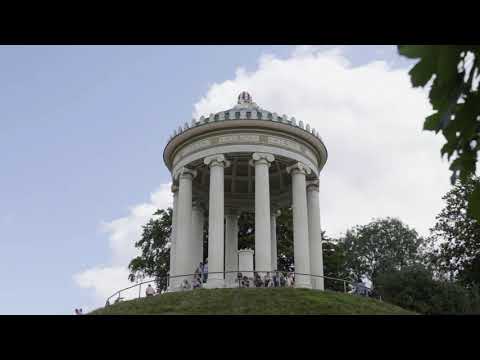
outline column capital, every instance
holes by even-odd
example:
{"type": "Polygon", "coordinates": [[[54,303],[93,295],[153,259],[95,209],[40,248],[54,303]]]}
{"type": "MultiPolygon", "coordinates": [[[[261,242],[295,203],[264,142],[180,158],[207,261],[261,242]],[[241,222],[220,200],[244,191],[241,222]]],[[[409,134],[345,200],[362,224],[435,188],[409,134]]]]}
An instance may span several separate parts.
{"type": "Polygon", "coordinates": [[[250,167],[251,166],[255,166],[257,164],[265,164],[269,166],[275,159],[274,155],[267,153],[263,153],[257,152],[252,154],[252,158],[249,162],[250,167]]]}
{"type": "Polygon", "coordinates": [[[307,181],[307,191],[319,191],[319,180],[314,180],[312,181],[307,181]]]}
{"type": "Polygon", "coordinates": [[[312,172],[310,168],[306,165],[300,162],[298,162],[286,168],[287,173],[291,173],[293,174],[298,173],[302,173],[305,175],[309,174],[312,172]]]}
{"type": "Polygon", "coordinates": [[[227,160],[223,154],[219,154],[210,156],[204,158],[204,164],[210,167],[216,166],[229,167],[231,164],[231,162],[227,160]]]}
{"type": "Polygon", "coordinates": [[[176,172],[174,175],[175,180],[176,179],[183,178],[188,178],[192,179],[196,177],[197,173],[197,171],[186,167],[183,167],[176,171],[176,172]]]}

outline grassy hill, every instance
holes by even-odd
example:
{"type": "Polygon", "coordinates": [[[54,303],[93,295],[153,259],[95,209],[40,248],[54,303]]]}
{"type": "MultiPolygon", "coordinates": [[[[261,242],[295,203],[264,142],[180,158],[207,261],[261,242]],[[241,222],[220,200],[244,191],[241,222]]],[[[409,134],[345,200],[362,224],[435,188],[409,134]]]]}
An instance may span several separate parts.
{"type": "Polygon", "coordinates": [[[396,315],[415,314],[397,306],[369,298],[335,292],[288,288],[256,288],[252,289],[200,289],[185,292],[169,293],[153,297],[137,299],[123,302],[90,312],[94,315],[136,315],[145,314],[172,315],[176,314],[189,315],[272,315],[331,314],[396,315]]]}

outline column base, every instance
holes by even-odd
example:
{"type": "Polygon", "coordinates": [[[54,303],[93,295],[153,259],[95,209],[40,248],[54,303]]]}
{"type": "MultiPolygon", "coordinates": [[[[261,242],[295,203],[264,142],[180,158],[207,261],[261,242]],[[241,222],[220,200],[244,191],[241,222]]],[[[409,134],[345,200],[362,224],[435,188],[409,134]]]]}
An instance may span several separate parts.
{"type": "Polygon", "coordinates": [[[228,273],[226,274],[225,283],[225,287],[230,288],[238,287],[237,274],[238,273],[231,272],[233,273],[228,273]]]}
{"type": "Polygon", "coordinates": [[[166,292],[168,293],[171,292],[177,292],[181,290],[180,287],[180,282],[177,283],[176,279],[174,279],[167,288],[166,292]]]}
{"type": "Polygon", "coordinates": [[[301,288],[312,289],[312,285],[311,282],[303,280],[297,281],[299,280],[295,280],[294,288],[301,288]]]}
{"type": "Polygon", "coordinates": [[[204,288],[209,289],[221,288],[225,288],[226,287],[225,280],[223,279],[219,279],[211,278],[209,277],[207,281],[204,285],[204,288]]]}
{"type": "Polygon", "coordinates": [[[313,280],[312,281],[312,289],[319,290],[324,290],[324,280],[322,279],[315,279],[313,280]]]}

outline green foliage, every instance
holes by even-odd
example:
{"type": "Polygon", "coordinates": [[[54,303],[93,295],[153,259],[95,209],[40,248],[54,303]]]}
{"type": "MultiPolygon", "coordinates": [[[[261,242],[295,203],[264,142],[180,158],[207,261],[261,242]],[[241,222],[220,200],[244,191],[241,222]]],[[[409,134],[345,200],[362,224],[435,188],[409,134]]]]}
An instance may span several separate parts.
{"type": "Polygon", "coordinates": [[[360,279],[365,276],[375,284],[377,275],[383,272],[394,271],[421,261],[421,254],[420,250],[423,240],[414,229],[410,228],[399,220],[394,218],[386,218],[384,219],[376,219],[366,225],[360,226],[347,230],[346,235],[340,239],[345,253],[345,257],[346,271],[356,280],[360,279]]]}
{"type": "MultiPolygon", "coordinates": [[[[398,50],[400,54],[409,58],[419,60],[409,73],[412,85],[416,87],[424,87],[433,78],[429,95],[430,102],[435,112],[424,121],[424,130],[442,132],[447,141],[441,149],[441,155],[447,155],[448,159],[454,158],[450,166],[452,173],[451,181],[453,185],[459,177],[463,182],[471,176],[475,175],[478,156],[480,149],[480,93],[477,88],[480,80],[480,46],[399,45],[398,50]]],[[[476,185],[475,191],[470,194],[468,201],[468,212],[480,222],[480,185],[476,185]]]]}
{"type": "Polygon", "coordinates": [[[254,239],[255,229],[254,222],[255,218],[253,213],[242,213],[238,221],[239,228],[238,239],[238,249],[245,249],[247,248],[254,249],[254,239]]]}
{"type": "Polygon", "coordinates": [[[446,202],[446,206],[436,218],[436,224],[431,230],[433,244],[440,244],[431,250],[430,259],[433,269],[443,277],[457,280],[468,287],[475,285],[480,285],[480,223],[466,211],[469,195],[479,187],[480,182],[480,178],[472,178],[462,182],[460,180],[443,198],[446,202]]]}
{"type": "Polygon", "coordinates": [[[137,279],[147,276],[156,278],[157,288],[160,292],[166,290],[167,286],[166,276],[168,276],[170,256],[170,240],[172,217],[172,208],[165,210],[157,210],[154,214],[157,218],[149,220],[147,224],[143,226],[142,238],[134,245],[141,250],[141,255],[132,259],[129,265],[130,274],[128,279],[133,282],[137,279]]]}
{"type": "Polygon", "coordinates": [[[402,269],[382,273],[378,275],[376,290],[382,297],[386,301],[411,310],[425,314],[451,314],[480,313],[480,299],[478,289],[476,288],[469,290],[453,282],[434,280],[431,272],[421,265],[417,264],[402,269]]]}
{"type": "MultiPolygon", "coordinates": [[[[322,235],[323,242],[322,243],[323,256],[324,276],[341,279],[347,279],[350,275],[347,270],[345,249],[342,242],[339,242],[333,239],[328,238],[323,230],[322,235]]],[[[344,283],[326,278],[324,282],[325,289],[337,291],[344,291],[344,283]]]]}
{"type": "Polygon", "coordinates": [[[279,271],[292,271],[294,263],[293,240],[293,213],[291,208],[280,208],[281,213],[277,220],[277,247],[278,261],[277,259],[278,267],[277,265],[279,271]]]}
{"type": "MultiPolygon", "coordinates": [[[[293,248],[293,227],[292,208],[282,208],[276,222],[277,226],[277,246],[278,266],[278,270],[283,271],[292,271],[294,261],[293,248]]],[[[254,223],[255,217],[253,213],[243,213],[239,219],[239,233],[238,237],[239,245],[239,249],[248,248],[254,249],[255,226],[254,223]]]]}
{"type": "MultiPolygon", "coordinates": [[[[167,210],[157,210],[155,218],[150,219],[144,227],[141,240],[134,245],[141,250],[141,255],[132,259],[129,265],[130,272],[129,279],[133,281],[145,276],[152,276],[157,277],[157,286],[162,290],[166,290],[167,283],[159,278],[168,276],[170,249],[169,251],[172,214],[172,208],[167,210]]],[[[277,219],[277,239],[278,271],[292,271],[294,262],[293,245],[293,220],[291,208],[284,208],[280,210],[281,214],[277,219]]],[[[324,261],[325,275],[342,279],[346,273],[342,269],[344,259],[341,254],[342,247],[326,238],[325,232],[321,232],[324,240],[324,261]]],[[[239,218],[239,233],[238,237],[239,249],[248,248],[254,248],[254,242],[255,230],[253,213],[243,213],[239,218]]],[[[204,227],[204,259],[208,253],[208,220],[204,227]]],[[[334,289],[343,290],[343,284],[338,282],[326,281],[327,289],[334,289]]]]}

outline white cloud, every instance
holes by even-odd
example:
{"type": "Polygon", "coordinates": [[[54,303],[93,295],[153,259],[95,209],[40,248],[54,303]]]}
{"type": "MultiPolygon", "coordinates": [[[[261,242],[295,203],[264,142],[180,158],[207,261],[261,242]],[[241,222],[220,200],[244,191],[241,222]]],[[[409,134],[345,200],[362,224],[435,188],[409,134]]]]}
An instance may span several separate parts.
{"type": "Polygon", "coordinates": [[[159,188],[150,195],[150,202],[139,204],[132,207],[128,215],[108,222],[102,222],[101,226],[103,231],[109,233],[109,242],[112,253],[114,264],[126,264],[138,253],[133,244],[141,238],[142,227],[152,216],[156,209],[164,209],[172,206],[171,184],[162,184],[159,188]]]}
{"type": "MultiPolygon", "coordinates": [[[[172,184],[162,184],[159,188],[150,195],[150,202],[139,204],[131,208],[128,215],[108,222],[101,222],[102,230],[108,234],[109,242],[112,254],[112,264],[108,266],[99,266],[88,269],[74,275],[74,281],[79,287],[92,290],[93,307],[102,306],[108,296],[120,289],[133,285],[128,280],[128,264],[132,258],[138,255],[138,251],[133,244],[141,238],[142,227],[152,216],[156,209],[165,209],[172,206],[172,198],[170,188],[172,184]]],[[[138,289],[123,294],[127,297],[132,296],[136,296],[138,289]]]]}
{"type": "Polygon", "coordinates": [[[230,108],[239,92],[245,90],[250,92],[255,102],[264,108],[308,122],[319,131],[329,151],[329,159],[322,173],[321,199],[322,225],[330,235],[338,235],[353,225],[366,223],[375,217],[396,216],[426,235],[443,203],[440,197],[449,189],[449,176],[446,162],[442,163],[439,150],[443,141],[440,137],[422,131],[423,120],[431,111],[425,91],[411,88],[407,69],[393,69],[384,61],[376,61],[356,67],[337,49],[322,50],[318,47],[298,47],[286,60],[270,55],[260,57],[257,70],[253,72],[237,71],[233,79],[212,85],[206,95],[195,104],[194,117],[230,108]]]}

